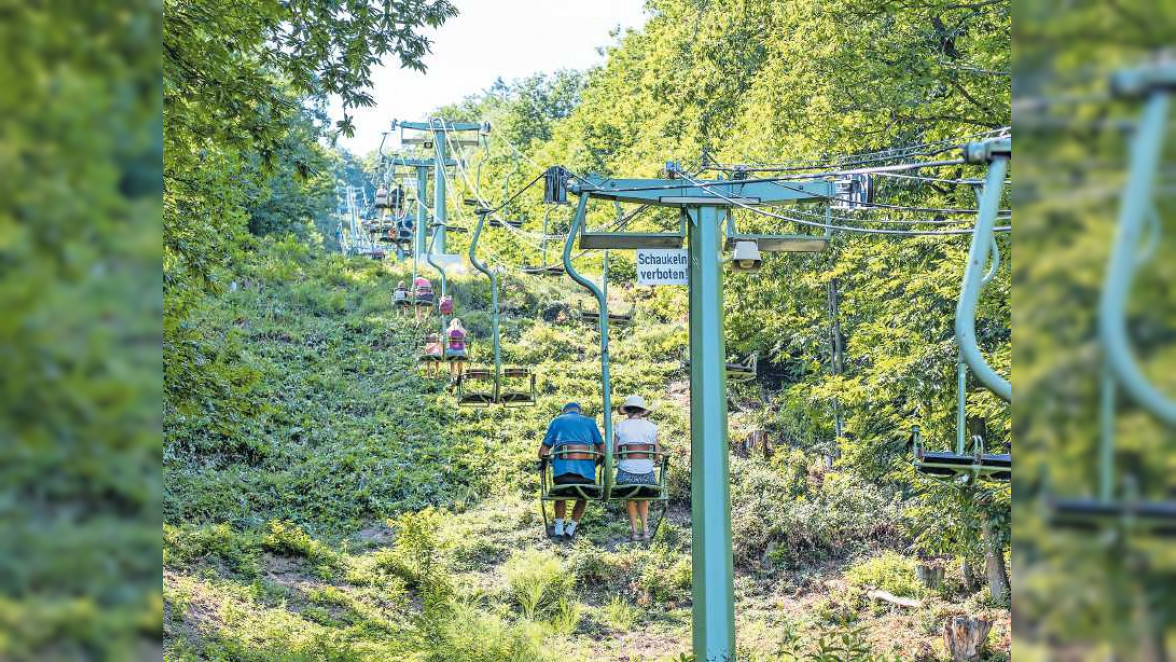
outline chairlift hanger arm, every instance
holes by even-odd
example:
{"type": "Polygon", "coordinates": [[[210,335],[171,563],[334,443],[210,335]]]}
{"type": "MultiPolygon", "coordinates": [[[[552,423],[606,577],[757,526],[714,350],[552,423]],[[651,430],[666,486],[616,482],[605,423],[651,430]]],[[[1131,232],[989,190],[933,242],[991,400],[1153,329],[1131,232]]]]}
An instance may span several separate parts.
{"type": "Polygon", "coordinates": [[[971,162],[988,162],[987,174],[974,230],[955,318],[955,334],[961,357],[980,382],[996,395],[1008,402],[1012,402],[1012,389],[1010,381],[997,373],[982,355],[976,336],[976,311],[982,289],[994,274],[992,269],[986,275],[985,270],[991,256],[994,262],[1000,254],[993,251],[995,245],[994,232],[997,214],[1011,155],[1011,139],[1007,138],[967,144],[964,148],[966,158],[971,162]]]}
{"type": "Polygon", "coordinates": [[[586,193],[580,193],[576,212],[569,229],[563,252],[563,263],[565,272],[577,283],[589,290],[596,298],[601,315],[599,321],[601,340],[602,396],[604,428],[603,433],[605,451],[604,498],[608,500],[611,490],[612,477],[611,472],[613,463],[612,450],[612,421],[609,362],[609,344],[607,302],[603,291],[590,279],[579,273],[574,266],[572,253],[578,231],[586,221],[587,204],[590,196],[586,193]]]}
{"type": "Polygon", "coordinates": [[[1123,192],[1116,239],[1112,251],[1099,308],[1099,331],[1109,367],[1126,392],[1142,407],[1169,426],[1176,426],[1176,403],[1153,384],[1138,364],[1128,329],[1127,306],[1134,277],[1140,261],[1139,251],[1149,217],[1153,214],[1155,174],[1162,160],[1164,137],[1171,93],[1176,82],[1175,72],[1165,85],[1155,82],[1145,103],[1139,130],[1131,149],[1131,175],[1123,192]]]}

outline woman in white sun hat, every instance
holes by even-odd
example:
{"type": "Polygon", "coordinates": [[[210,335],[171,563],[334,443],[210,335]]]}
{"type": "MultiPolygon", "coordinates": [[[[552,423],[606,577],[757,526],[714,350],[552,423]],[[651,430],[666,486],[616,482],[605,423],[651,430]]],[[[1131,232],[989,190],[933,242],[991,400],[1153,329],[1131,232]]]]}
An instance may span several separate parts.
{"type": "MultiPolygon", "coordinates": [[[[617,465],[616,484],[621,485],[655,485],[654,460],[660,453],[656,426],[647,419],[650,412],[643,398],[637,395],[632,395],[626,398],[619,411],[625,418],[614,427],[614,452],[629,450],[629,454],[620,456],[617,465]]],[[[627,509],[631,527],[631,539],[648,541],[650,537],[648,516],[649,502],[644,500],[627,500],[627,509]]]]}

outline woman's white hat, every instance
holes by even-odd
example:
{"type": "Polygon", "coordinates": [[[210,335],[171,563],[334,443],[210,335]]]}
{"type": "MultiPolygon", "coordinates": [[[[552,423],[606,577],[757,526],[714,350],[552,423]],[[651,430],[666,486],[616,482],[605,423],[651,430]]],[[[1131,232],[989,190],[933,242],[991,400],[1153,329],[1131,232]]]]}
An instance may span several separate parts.
{"type": "Polygon", "coordinates": [[[650,411],[643,398],[638,395],[630,395],[625,400],[623,404],[619,408],[619,412],[623,414],[628,413],[633,410],[639,410],[645,412],[650,411]]]}

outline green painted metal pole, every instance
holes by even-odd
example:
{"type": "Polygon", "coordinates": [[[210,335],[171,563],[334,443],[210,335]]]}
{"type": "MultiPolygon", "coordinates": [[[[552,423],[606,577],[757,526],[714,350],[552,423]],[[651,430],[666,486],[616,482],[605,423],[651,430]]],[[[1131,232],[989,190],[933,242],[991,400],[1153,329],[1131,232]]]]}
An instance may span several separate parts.
{"type": "Polygon", "coordinates": [[[602,291],[605,301],[608,302],[608,291],[609,269],[609,254],[607,250],[603,251],[602,266],[602,291]]]}
{"type": "Polygon", "coordinates": [[[1123,192],[1116,237],[1103,287],[1099,310],[1099,336],[1107,358],[1107,363],[1125,393],[1144,409],[1168,426],[1176,427],[1176,403],[1162,392],[1151,382],[1138,363],[1128,330],[1127,306],[1138,262],[1141,241],[1149,213],[1153,213],[1154,191],[1158,169],[1162,162],[1164,140],[1169,111],[1169,88],[1159,88],[1149,95],[1131,147],[1129,178],[1123,192]]]}
{"type": "Polygon", "coordinates": [[[590,291],[598,301],[601,356],[601,371],[603,418],[603,432],[605,453],[603,498],[607,501],[611,497],[613,454],[611,404],[610,365],[607,300],[602,290],[575,269],[572,259],[572,253],[576,237],[585,220],[589,195],[581,192],[575,216],[569,229],[563,252],[563,262],[566,273],[576,282],[590,291]]]}
{"type": "Polygon", "coordinates": [[[417,166],[417,185],[416,236],[414,249],[417,258],[422,257],[426,249],[427,237],[427,214],[425,200],[428,181],[428,166],[417,166]]]}
{"type": "MultiPolygon", "coordinates": [[[[425,254],[426,261],[439,273],[441,284],[440,295],[442,298],[446,295],[447,289],[447,275],[443,266],[438,264],[433,259],[434,255],[431,244],[425,254]]],[[[448,323],[444,314],[440,312],[440,307],[438,307],[441,337],[444,338],[445,331],[448,323]]],[[[436,238],[436,230],[433,237],[436,238]]]]}
{"type": "Polygon", "coordinates": [[[998,374],[983,357],[976,336],[976,312],[985,277],[984,268],[992,254],[994,228],[1010,157],[1006,154],[995,153],[989,157],[985,184],[983,189],[959,300],[957,304],[955,323],[955,335],[960,354],[979,383],[1007,402],[1012,402],[1012,383],[998,374]]]}
{"type": "Polygon", "coordinates": [[[486,221],[486,213],[478,214],[479,219],[472,238],[468,253],[469,258],[473,266],[488,277],[490,283],[492,303],[492,328],[495,377],[495,401],[497,401],[501,374],[501,354],[499,320],[498,286],[496,273],[479,260],[476,255],[477,246],[486,221]]]}
{"type": "Polygon", "coordinates": [[[697,662],[732,661],[735,655],[732,544],[731,537],[726,378],[723,318],[720,209],[710,206],[689,208],[690,300],[692,531],[693,652],[697,662]]]}
{"type": "Polygon", "coordinates": [[[550,206],[545,213],[543,223],[543,235],[541,239],[541,264],[543,268],[547,268],[547,242],[549,230],[549,223],[551,212],[550,206]]]}
{"type": "Polygon", "coordinates": [[[445,225],[447,221],[446,196],[446,174],[445,169],[446,165],[446,130],[442,121],[437,119],[434,131],[434,145],[435,153],[434,176],[434,217],[440,225],[439,233],[435,242],[435,250],[443,254],[446,252],[446,246],[445,225]]]}
{"type": "Polygon", "coordinates": [[[956,428],[957,432],[956,449],[956,455],[962,455],[966,453],[967,417],[966,411],[967,403],[967,382],[968,368],[961,355],[957,360],[957,421],[956,428]]]}
{"type": "Polygon", "coordinates": [[[1113,473],[1114,451],[1114,423],[1116,392],[1116,385],[1110,368],[1103,363],[1100,399],[1100,420],[1101,424],[1099,444],[1099,500],[1103,503],[1110,503],[1113,497],[1114,483],[1113,473]]]}

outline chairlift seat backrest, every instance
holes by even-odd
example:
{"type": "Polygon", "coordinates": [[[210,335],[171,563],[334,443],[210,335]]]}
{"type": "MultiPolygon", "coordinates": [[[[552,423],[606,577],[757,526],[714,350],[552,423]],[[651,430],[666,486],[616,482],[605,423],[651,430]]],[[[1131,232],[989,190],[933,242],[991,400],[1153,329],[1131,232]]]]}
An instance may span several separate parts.
{"type": "Polygon", "coordinates": [[[552,451],[552,456],[565,460],[594,460],[598,455],[593,446],[589,444],[568,443],[566,444],[561,444],[552,451]]]}
{"type": "Polygon", "coordinates": [[[642,443],[620,443],[618,447],[620,459],[653,459],[652,452],[655,448],[654,444],[642,443]]]}

